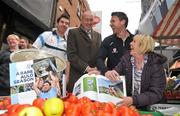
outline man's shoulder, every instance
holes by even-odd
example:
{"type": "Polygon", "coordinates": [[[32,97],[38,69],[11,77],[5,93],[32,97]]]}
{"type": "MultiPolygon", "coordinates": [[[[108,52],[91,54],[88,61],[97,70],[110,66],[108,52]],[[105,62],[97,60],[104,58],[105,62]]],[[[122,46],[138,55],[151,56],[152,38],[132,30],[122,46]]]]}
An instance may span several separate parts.
{"type": "Polygon", "coordinates": [[[54,33],[51,31],[45,31],[39,35],[44,36],[46,36],[54,33]]]}
{"type": "Polygon", "coordinates": [[[112,41],[113,38],[114,40],[115,36],[113,33],[112,35],[110,35],[106,37],[105,37],[103,41],[104,41],[108,42],[109,40],[109,42],[112,41]]]}
{"type": "Polygon", "coordinates": [[[69,29],[69,32],[74,32],[79,31],[79,27],[76,27],[69,29]]]}

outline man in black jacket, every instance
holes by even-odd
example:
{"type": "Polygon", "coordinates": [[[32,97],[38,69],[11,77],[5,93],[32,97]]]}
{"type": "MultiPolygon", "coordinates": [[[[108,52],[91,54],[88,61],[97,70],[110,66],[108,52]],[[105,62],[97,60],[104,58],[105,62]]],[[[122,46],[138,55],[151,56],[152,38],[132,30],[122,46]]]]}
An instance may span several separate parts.
{"type": "Polygon", "coordinates": [[[97,64],[98,70],[100,70],[103,75],[107,70],[112,70],[118,63],[121,57],[122,57],[126,50],[130,50],[130,43],[132,40],[133,36],[126,28],[128,24],[128,18],[126,14],[122,12],[113,12],[111,15],[110,25],[113,31],[113,34],[105,38],[102,43],[100,49],[99,54],[97,60],[97,64]],[[105,61],[107,58],[107,66],[105,65],[105,61]]]}

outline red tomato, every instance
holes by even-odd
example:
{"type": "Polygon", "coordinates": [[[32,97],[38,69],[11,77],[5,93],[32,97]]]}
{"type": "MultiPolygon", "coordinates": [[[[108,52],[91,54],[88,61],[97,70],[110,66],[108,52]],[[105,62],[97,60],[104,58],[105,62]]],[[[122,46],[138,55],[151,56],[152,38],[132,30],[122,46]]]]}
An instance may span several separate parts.
{"type": "Polygon", "coordinates": [[[104,111],[100,109],[98,110],[97,111],[97,116],[103,116],[103,113],[104,111]]]}
{"type": "Polygon", "coordinates": [[[65,111],[70,107],[71,103],[67,101],[64,101],[64,111],[65,111]]]}
{"type": "Polygon", "coordinates": [[[3,102],[1,100],[0,103],[0,110],[4,110],[5,109],[4,106],[3,102]]]}
{"type": "Polygon", "coordinates": [[[3,100],[4,108],[7,109],[7,107],[11,104],[11,100],[10,97],[5,97],[3,100]]]}
{"type": "Polygon", "coordinates": [[[94,104],[97,110],[98,109],[99,109],[101,105],[101,102],[97,101],[95,101],[94,104]]]}
{"type": "Polygon", "coordinates": [[[120,116],[120,112],[117,110],[118,109],[114,107],[112,111],[112,116],[120,116]]]}
{"type": "Polygon", "coordinates": [[[134,110],[133,109],[126,106],[120,106],[118,112],[119,110],[120,115],[125,116],[139,116],[139,113],[138,113],[134,110]]]}
{"type": "Polygon", "coordinates": [[[81,105],[82,109],[81,111],[82,115],[83,116],[88,116],[86,115],[91,116],[91,115],[94,116],[95,114],[97,109],[96,108],[95,104],[93,102],[89,102],[89,103],[81,105]]]}
{"type": "Polygon", "coordinates": [[[10,105],[7,109],[8,111],[7,110],[8,114],[10,114],[16,112],[17,108],[21,105],[19,104],[14,104],[10,105]]]}
{"type": "Polygon", "coordinates": [[[110,103],[105,103],[104,106],[104,110],[105,112],[112,113],[113,111],[114,106],[115,107],[112,103],[108,102],[110,103]]]}
{"type": "Polygon", "coordinates": [[[15,113],[8,113],[8,115],[6,116],[19,116],[19,113],[17,112],[13,112],[15,113]]]}
{"type": "Polygon", "coordinates": [[[44,108],[44,105],[45,99],[40,98],[36,98],[33,102],[32,105],[38,107],[42,112],[44,108]]]}
{"type": "Polygon", "coordinates": [[[90,102],[92,101],[87,97],[84,97],[80,98],[78,102],[81,104],[91,103],[90,102]]]}
{"type": "Polygon", "coordinates": [[[65,112],[65,116],[80,116],[81,110],[81,105],[79,104],[71,104],[69,108],[68,106],[68,108],[65,112]]]}
{"type": "Polygon", "coordinates": [[[77,103],[78,102],[78,98],[74,95],[72,94],[69,96],[70,97],[65,100],[69,102],[72,103],[77,103]]]}

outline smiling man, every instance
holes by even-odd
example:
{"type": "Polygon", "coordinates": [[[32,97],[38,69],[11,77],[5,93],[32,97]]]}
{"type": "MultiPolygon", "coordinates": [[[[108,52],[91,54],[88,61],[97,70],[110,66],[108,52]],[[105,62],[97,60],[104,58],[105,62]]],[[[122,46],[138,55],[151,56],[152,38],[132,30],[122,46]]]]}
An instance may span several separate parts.
{"type": "Polygon", "coordinates": [[[132,40],[133,36],[126,28],[128,24],[128,18],[126,14],[122,12],[112,12],[111,16],[110,25],[112,29],[113,33],[113,34],[105,38],[102,43],[100,48],[99,53],[97,60],[98,71],[99,69],[101,72],[101,74],[103,74],[108,70],[112,70],[118,63],[120,58],[122,57],[126,50],[130,50],[130,43],[132,40]],[[105,61],[107,58],[107,64],[106,66],[105,61]]]}
{"type": "Polygon", "coordinates": [[[69,67],[70,65],[67,59],[67,40],[65,38],[65,33],[67,30],[70,24],[70,17],[66,14],[62,14],[57,20],[57,29],[53,31],[46,31],[39,35],[35,42],[34,42],[32,46],[35,48],[39,49],[44,50],[60,58],[63,58],[66,62],[65,77],[67,82],[69,79],[69,67]]]}
{"type": "Polygon", "coordinates": [[[69,82],[67,88],[69,92],[72,92],[73,86],[74,84],[83,74],[96,69],[96,60],[98,52],[101,42],[101,34],[93,30],[92,28],[94,24],[93,20],[94,18],[94,14],[90,11],[85,11],[82,15],[81,23],[80,27],[73,29],[69,30],[68,38],[67,42],[67,46],[68,60],[69,60],[71,65],[70,68],[70,77],[69,82]]]}

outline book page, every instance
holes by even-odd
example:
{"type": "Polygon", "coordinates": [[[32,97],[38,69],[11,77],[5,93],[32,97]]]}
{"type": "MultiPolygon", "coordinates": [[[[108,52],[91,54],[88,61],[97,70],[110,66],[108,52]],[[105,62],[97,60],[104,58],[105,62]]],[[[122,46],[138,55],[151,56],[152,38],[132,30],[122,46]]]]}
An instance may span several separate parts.
{"type": "Polygon", "coordinates": [[[90,75],[86,74],[84,75],[76,82],[74,86],[73,93],[75,95],[79,98],[86,96],[87,97],[91,99],[92,100],[97,100],[97,85],[96,76],[94,75],[90,75]]]}
{"type": "Polygon", "coordinates": [[[112,82],[107,78],[101,75],[99,75],[97,76],[98,88],[98,93],[99,91],[98,97],[98,101],[103,102],[113,102],[115,104],[122,101],[121,97],[122,98],[124,96],[126,96],[125,79],[124,76],[120,76],[120,80],[116,81],[117,82],[112,82]]]}
{"type": "Polygon", "coordinates": [[[19,103],[24,104],[22,103],[27,104],[25,103],[31,104],[34,99],[38,97],[44,98],[57,97],[61,97],[64,95],[61,93],[66,93],[64,89],[62,88],[64,87],[63,84],[64,82],[62,78],[61,73],[57,71],[55,59],[54,57],[50,57],[48,58],[41,59],[35,60],[31,60],[18,62],[10,63],[10,93],[12,105],[13,104],[19,103]],[[47,89],[47,85],[45,88],[44,86],[48,84],[46,83],[50,83],[49,89],[47,89]],[[46,91],[45,89],[46,87],[46,91]]]}

